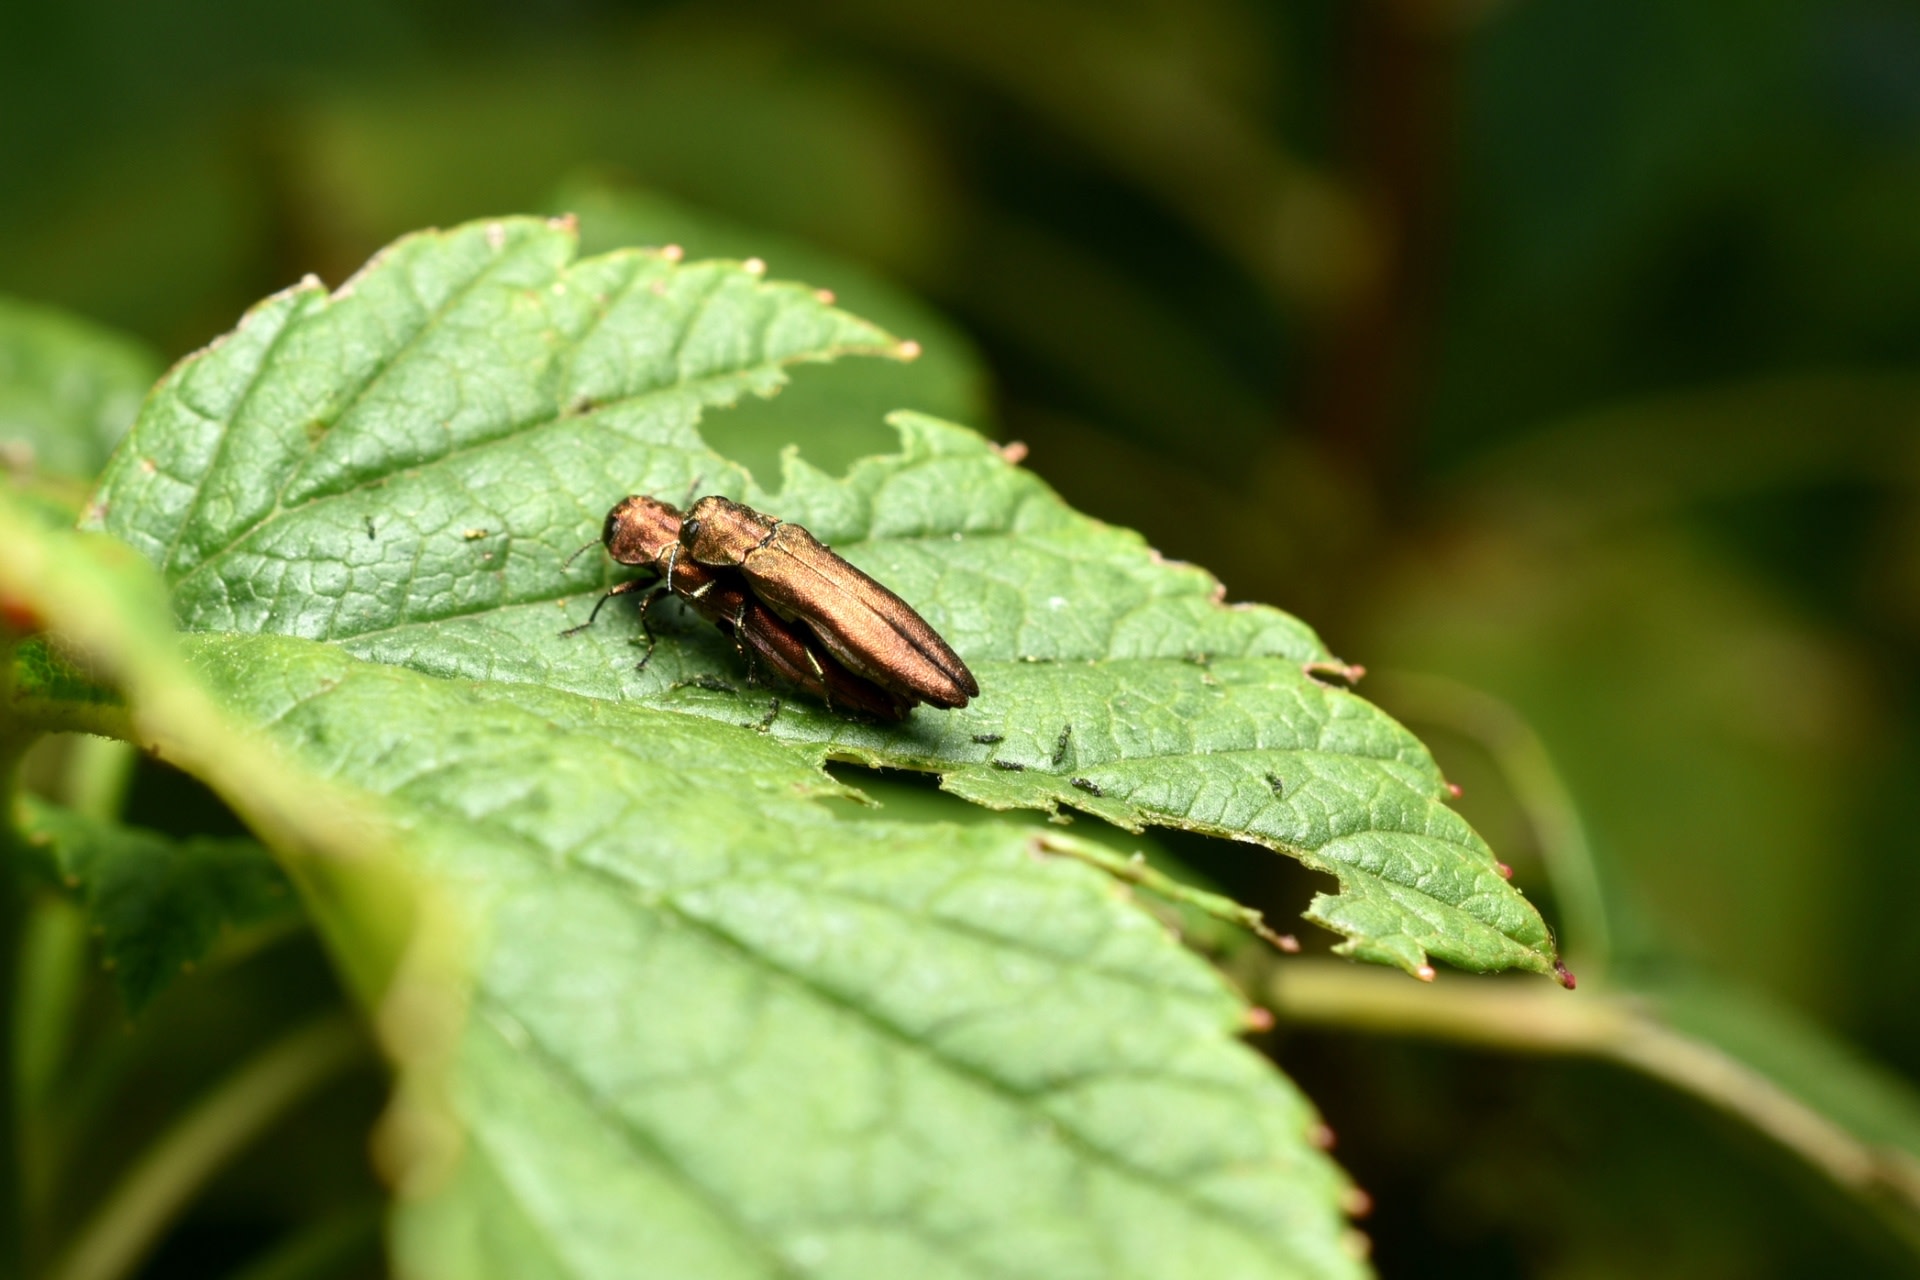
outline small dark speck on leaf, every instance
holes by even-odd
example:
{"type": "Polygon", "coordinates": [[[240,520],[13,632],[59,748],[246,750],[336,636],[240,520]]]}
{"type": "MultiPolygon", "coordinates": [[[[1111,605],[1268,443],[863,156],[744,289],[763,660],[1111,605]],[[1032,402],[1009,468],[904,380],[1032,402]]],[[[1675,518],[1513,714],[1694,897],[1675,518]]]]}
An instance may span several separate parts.
{"type": "Polygon", "coordinates": [[[1104,794],[1102,788],[1091,780],[1083,777],[1075,777],[1070,780],[1072,786],[1098,798],[1104,794]]]}
{"type": "Polygon", "coordinates": [[[1267,773],[1265,779],[1274,795],[1279,798],[1284,795],[1284,782],[1277,774],[1267,773]]]}
{"type": "Polygon", "coordinates": [[[977,744],[987,745],[998,744],[1004,740],[1002,735],[986,733],[972,735],[972,741],[977,744]]]}
{"type": "Polygon", "coordinates": [[[376,527],[374,519],[369,515],[365,520],[365,529],[369,540],[375,540],[376,536],[376,527]]]}
{"type": "Polygon", "coordinates": [[[1005,771],[1018,772],[1026,770],[1026,765],[1016,762],[996,758],[990,762],[995,768],[1005,771]]]}
{"type": "Polygon", "coordinates": [[[1066,758],[1072,740],[1072,725],[1064,726],[1056,742],[1055,748],[1051,758],[1051,763],[1056,767],[1060,766],[1066,758]]]}

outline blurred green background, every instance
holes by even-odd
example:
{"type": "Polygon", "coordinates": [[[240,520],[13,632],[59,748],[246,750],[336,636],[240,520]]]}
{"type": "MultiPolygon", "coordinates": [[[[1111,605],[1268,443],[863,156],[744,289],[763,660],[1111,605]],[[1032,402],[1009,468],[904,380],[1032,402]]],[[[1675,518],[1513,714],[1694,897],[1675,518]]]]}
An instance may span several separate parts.
{"type": "MultiPolygon", "coordinates": [[[[602,0],[291,4],[0,1],[0,294],[67,309],[175,359],[228,329],[246,305],[312,271],[334,284],[401,232],[503,212],[578,210],[589,250],[638,236],[767,261],[923,343],[927,356],[904,396],[1032,448],[1029,464],[1075,503],[1221,575],[1233,596],[1286,606],[1376,676],[1363,688],[1432,742],[1479,826],[1547,910],[1583,980],[1710,973],[1827,1026],[1910,1079],[1920,1075],[1920,870],[1914,778],[1920,737],[1920,8],[1893,0],[1619,0],[1603,5],[1484,0],[1171,0],[1035,4],[906,0],[625,5],[602,0]],[[1558,851],[1487,749],[1509,711],[1540,736],[1575,805],[1604,906],[1554,899],[1542,859],[1558,851]]],[[[1615,1071],[1284,1029],[1274,1049],[1343,1136],[1339,1154],[1377,1201],[1368,1226],[1384,1274],[1504,1276],[1901,1274],[1905,1260],[1874,1220],[1771,1146],[1697,1104],[1615,1071]]],[[[346,1136],[378,1102],[369,1074],[228,1176],[143,1275],[206,1275],[334,1204],[363,1224],[312,1246],[370,1269],[372,1183],[346,1136]]],[[[297,942],[222,982],[218,1006],[161,1004],[131,1035],[164,1061],[171,1045],[236,1043],[333,994],[297,942]]],[[[1284,920],[1304,904],[1308,877],[1175,841],[1176,849],[1284,920]]],[[[134,818],[175,831],[219,829],[224,817],[148,767],[135,790],[134,818]]],[[[871,380],[872,414],[821,416],[806,453],[829,467],[891,444],[871,380]]],[[[712,436],[764,472],[775,460],[750,412],[712,436]]]]}

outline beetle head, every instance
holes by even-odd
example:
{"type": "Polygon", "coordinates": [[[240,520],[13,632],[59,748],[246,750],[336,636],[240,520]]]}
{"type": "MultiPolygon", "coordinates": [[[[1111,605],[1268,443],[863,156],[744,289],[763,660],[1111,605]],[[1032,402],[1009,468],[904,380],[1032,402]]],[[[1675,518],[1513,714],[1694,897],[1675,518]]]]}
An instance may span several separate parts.
{"type": "Polygon", "coordinates": [[[652,565],[679,540],[681,529],[680,512],[671,505],[646,495],[632,495],[625,498],[610,511],[606,519],[602,539],[610,556],[619,563],[630,565],[652,565]]]}
{"type": "Polygon", "coordinates": [[[747,507],[718,495],[701,498],[692,506],[679,530],[679,540],[691,558],[699,563],[717,566],[737,566],[766,539],[776,523],[747,507]]]}

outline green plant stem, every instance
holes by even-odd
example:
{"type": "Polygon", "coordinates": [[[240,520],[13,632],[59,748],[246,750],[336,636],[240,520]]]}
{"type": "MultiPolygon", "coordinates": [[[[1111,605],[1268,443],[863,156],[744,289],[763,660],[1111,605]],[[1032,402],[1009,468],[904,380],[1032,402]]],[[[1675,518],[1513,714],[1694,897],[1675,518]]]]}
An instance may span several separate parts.
{"type": "Polygon", "coordinates": [[[68,1054],[74,1040],[85,976],[85,954],[88,943],[86,918],[79,907],[52,894],[40,894],[28,905],[23,923],[13,1022],[16,1103],[19,1108],[23,1206],[30,1254],[38,1240],[34,1229],[56,1179],[60,1161],[55,1150],[56,1116],[63,1101],[61,1086],[70,1085],[68,1054]]]}
{"type": "Polygon", "coordinates": [[[1920,1250],[1920,1165],[1904,1153],[1874,1145],[1832,1121],[1758,1071],[1708,1043],[1665,1024],[1643,998],[1582,990],[1577,999],[1528,979],[1466,978],[1434,986],[1411,984],[1399,975],[1334,961],[1293,961],[1274,966],[1263,989],[1280,1023],[1420,1037],[1513,1052],[1590,1057],[1628,1067],[1696,1097],[1754,1127],[1813,1166],[1848,1193],[1870,1203],[1884,1204],[1890,1192],[1900,1209],[1892,1223],[1911,1247],[1920,1250]]]}
{"type": "Polygon", "coordinates": [[[138,749],[131,742],[88,734],[77,737],[64,781],[62,798],[68,807],[84,815],[104,820],[116,820],[120,817],[138,758],[138,749]]]}
{"type": "Polygon", "coordinates": [[[171,1221],[217,1170],[321,1084],[363,1056],[367,1041],[359,1028],[346,1016],[330,1015],[292,1031],[254,1055],[174,1123],[135,1163],[82,1228],[65,1256],[49,1271],[49,1280],[116,1280],[131,1274],[171,1221]]]}

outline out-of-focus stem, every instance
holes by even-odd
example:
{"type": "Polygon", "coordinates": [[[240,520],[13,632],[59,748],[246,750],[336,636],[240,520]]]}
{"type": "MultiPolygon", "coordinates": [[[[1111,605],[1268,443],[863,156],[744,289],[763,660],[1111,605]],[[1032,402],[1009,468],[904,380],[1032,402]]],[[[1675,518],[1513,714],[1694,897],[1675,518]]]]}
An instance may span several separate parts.
{"type": "Polygon", "coordinates": [[[1885,1206],[1890,1192],[1900,1207],[1888,1220],[1909,1245],[1920,1251],[1920,1164],[1901,1152],[1875,1146],[1830,1119],[1745,1062],[1663,1021],[1649,1002],[1632,996],[1584,991],[1572,997],[1533,978],[1461,978],[1432,986],[1409,982],[1400,974],[1340,962],[1297,960],[1274,966],[1263,990],[1280,1025],[1329,1027],[1433,1039],[1512,1052],[1587,1056],[1632,1068],[1731,1114],[1799,1156],[1853,1196],[1885,1206]]]}
{"type": "Polygon", "coordinates": [[[138,750],[131,742],[84,734],[75,742],[64,785],[62,798],[68,807],[86,816],[109,821],[119,819],[138,758],[138,750]]]}
{"type": "Polygon", "coordinates": [[[368,1042],[357,1026],[345,1016],[331,1015],[286,1034],[238,1068],[188,1111],[144,1153],[86,1223],[67,1252],[49,1273],[49,1280],[118,1280],[128,1276],[210,1177],[314,1089],[363,1056],[368,1042]]]}

